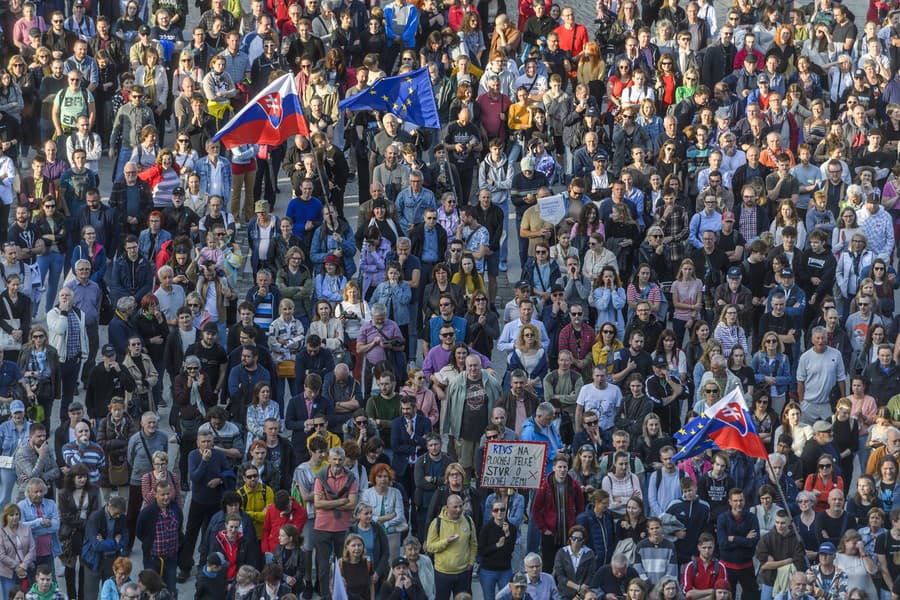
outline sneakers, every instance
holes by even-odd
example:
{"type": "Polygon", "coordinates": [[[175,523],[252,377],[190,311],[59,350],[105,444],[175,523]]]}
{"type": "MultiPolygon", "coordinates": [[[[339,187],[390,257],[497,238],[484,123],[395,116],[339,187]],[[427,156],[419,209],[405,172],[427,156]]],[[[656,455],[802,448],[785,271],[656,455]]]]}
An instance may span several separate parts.
{"type": "Polygon", "coordinates": [[[502,272],[506,272],[508,271],[508,267],[507,263],[500,262],[499,269],[502,272]]]}

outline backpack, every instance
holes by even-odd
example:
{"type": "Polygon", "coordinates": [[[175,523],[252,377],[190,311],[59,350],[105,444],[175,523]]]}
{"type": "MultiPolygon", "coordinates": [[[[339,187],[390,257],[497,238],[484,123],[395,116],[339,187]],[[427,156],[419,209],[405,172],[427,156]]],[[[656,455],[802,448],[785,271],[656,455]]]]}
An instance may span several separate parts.
{"type": "MultiPolygon", "coordinates": [[[[699,558],[694,558],[685,568],[685,580],[688,580],[689,572],[692,566],[694,569],[694,577],[700,572],[700,567],[699,558]]],[[[716,558],[712,558],[713,565],[712,580],[713,584],[717,581],[720,572],[721,564],[716,558]]]]}

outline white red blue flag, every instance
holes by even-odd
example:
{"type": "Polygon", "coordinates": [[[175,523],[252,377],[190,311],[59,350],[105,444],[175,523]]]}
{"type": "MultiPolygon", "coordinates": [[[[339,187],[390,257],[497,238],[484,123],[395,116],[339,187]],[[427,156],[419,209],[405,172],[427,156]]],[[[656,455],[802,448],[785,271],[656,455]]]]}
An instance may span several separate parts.
{"type": "Polygon", "coordinates": [[[742,452],[748,456],[767,460],[768,454],[759,436],[749,410],[740,389],[736,388],[713,405],[706,408],[703,414],[693,419],[674,435],[678,452],[672,459],[677,461],[697,455],[708,449],[734,449],[742,452]]]}
{"type": "Polygon", "coordinates": [[[229,148],[243,144],[263,144],[277,146],[296,134],[309,135],[307,124],[303,114],[293,74],[288,73],[271,83],[257,95],[243,108],[213,137],[213,141],[221,141],[229,148]]]}

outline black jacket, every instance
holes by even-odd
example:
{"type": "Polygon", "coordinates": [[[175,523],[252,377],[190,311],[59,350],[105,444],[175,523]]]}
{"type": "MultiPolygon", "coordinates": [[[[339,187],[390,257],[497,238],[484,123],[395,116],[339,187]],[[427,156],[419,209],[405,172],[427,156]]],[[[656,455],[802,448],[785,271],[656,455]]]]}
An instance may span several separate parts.
{"type": "MultiPolygon", "coordinates": [[[[411,254],[421,258],[424,247],[424,243],[425,227],[424,223],[417,223],[409,234],[411,245],[411,254]]],[[[446,254],[448,242],[446,231],[443,227],[435,224],[435,231],[437,232],[438,258],[438,262],[442,262],[446,254]]]]}
{"type": "MultiPolygon", "coordinates": [[[[120,229],[117,224],[116,229],[125,234],[130,233],[136,235],[144,228],[150,213],[153,209],[152,195],[149,186],[145,181],[138,179],[136,185],[140,190],[139,215],[129,215],[127,211],[127,191],[128,187],[124,181],[114,183],[109,199],[109,207],[115,209],[117,222],[122,224],[120,229]],[[126,216],[136,216],[138,220],[137,224],[131,225],[125,222],[126,216]]],[[[117,251],[116,247],[106,246],[108,254],[112,255],[117,251]]]]}
{"type": "Polygon", "coordinates": [[[513,525],[509,524],[509,535],[505,540],[503,545],[499,548],[497,544],[502,536],[504,538],[503,529],[495,523],[493,519],[489,519],[481,529],[478,536],[478,553],[481,557],[481,564],[482,568],[494,571],[504,571],[511,568],[512,555],[516,544],[517,528],[513,525]]]}

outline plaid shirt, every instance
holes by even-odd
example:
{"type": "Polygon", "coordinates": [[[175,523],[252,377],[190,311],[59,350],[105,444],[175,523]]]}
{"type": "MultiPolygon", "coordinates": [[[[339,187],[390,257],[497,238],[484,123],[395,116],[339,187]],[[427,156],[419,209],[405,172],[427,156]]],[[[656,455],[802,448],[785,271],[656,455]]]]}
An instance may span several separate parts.
{"type": "Polygon", "coordinates": [[[68,313],[67,318],[66,356],[70,358],[75,358],[84,351],[81,347],[81,335],[80,322],[73,310],[68,313]]]}
{"type": "Polygon", "coordinates": [[[671,237],[673,241],[665,245],[665,255],[668,261],[677,265],[682,259],[684,255],[683,248],[683,241],[687,238],[689,231],[689,219],[686,209],[682,206],[678,204],[674,204],[672,213],[668,217],[664,217],[665,205],[661,204],[656,212],[656,224],[662,228],[664,237],[671,237]]]}
{"type": "Polygon", "coordinates": [[[576,360],[580,360],[591,354],[592,348],[595,341],[595,333],[593,329],[585,323],[582,324],[580,336],[576,337],[574,329],[570,323],[561,330],[558,341],[558,351],[567,350],[571,352],[576,360]]]}
{"type": "Polygon", "coordinates": [[[171,507],[165,510],[160,509],[158,518],[155,525],[155,532],[154,539],[151,549],[151,556],[158,557],[172,557],[178,555],[179,531],[179,525],[176,511],[171,507]]]}
{"type": "Polygon", "coordinates": [[[757,212],[755,206],[749,209],[743,207],[740,217],[740,221],[738,225],[738,230],[743,237],[747,240],[752,240],[759,236],[757,234],[758,229],[757,216],[757,212]]]}

